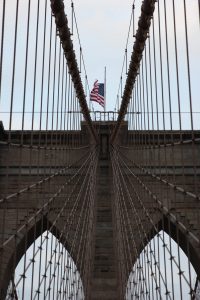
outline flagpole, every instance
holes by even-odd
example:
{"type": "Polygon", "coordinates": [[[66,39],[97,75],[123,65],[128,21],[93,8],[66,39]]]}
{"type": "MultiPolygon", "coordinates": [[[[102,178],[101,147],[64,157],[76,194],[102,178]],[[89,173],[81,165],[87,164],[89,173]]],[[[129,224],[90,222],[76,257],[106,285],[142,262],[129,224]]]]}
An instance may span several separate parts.
{"type": "Polygon", "coordinates": [[[104,113],[106,110],[106,67],[105,65],[104,76],[104,113]]]}

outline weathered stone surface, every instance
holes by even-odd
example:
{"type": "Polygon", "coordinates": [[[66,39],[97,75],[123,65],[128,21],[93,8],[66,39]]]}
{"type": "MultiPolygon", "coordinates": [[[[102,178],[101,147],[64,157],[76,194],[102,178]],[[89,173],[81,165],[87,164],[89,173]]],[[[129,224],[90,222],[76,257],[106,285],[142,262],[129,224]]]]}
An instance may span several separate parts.
{"type": "MultiPolygon", "coordinates": [[[[186,144],[176,145],[172,147],[152,148],[141,151],[142,144],[140,139],[140,147],[136,147],[140,136],[135,132],[127,132],[127,123],[124,124],[118,137],[118,142],[121,146],[120,151],[128,158],[127,163],[131,171],[138,176],[158,199],[162,202],[177,219],[197,237],[200,238],[200,201],[166,184],[166,181],[187,191],[200,195],[200,144],[196,142],[193,146],[186,144]],[[131,138],[126,145],[128,133],[131,138]],[[196,176],[194,176],[194,164],[196,168],[196,176]],[[144,173],[141,167],[145,169],[148,173],[144,173]],[[153,173],[157,178],[152,178],[153,173]]],[[[109,136],[115,122],[97,122],[93,124],[98,128],[100,137],[100,152],[97,175],[97,183],[95,203],[96,211],[96,220],[94,232],[93,251],[91,266],[87,273],[81,274],[84,286],[87,284],[85,279],[90,272],[90,279],[87,298],[93,300],[123,300],[118,287],[122,284],[124,290],[130,272],[137,257],[134,248],[131,254],[132,263],[128,265],[127,275],[123,282],[119,282],[118,271],[118,263],[120,259],[125,266],[126,262],[123,257],[117,257],[114,230],[116,221],[113,215],[113,192],[112,181],[113,177],[109,153],[109,136]]],[[[1,144],[0,153],[0,193],[2,198],[44,178],[44,176],[53,174],[57,168],[75,161],[83,155],[85,150],[81,149],[66,159],[64,151],[56,152],[49,150],[32,150],[32,162],[30,166],[30,150],[1,144]]],[[[0,239],[1,243],[16,233],[16,229],[21,227],[34,213],[42,204],[46,198],[50,198],[60,186],[76,172],[80,164],[47,182],[40,186],[35,186],[31,193],[27,191],[21,196],[16,195],[15,200],[0,204],[0,239]]],[[[26,227],[20,233],[16,238],[18,248],[16,264],[24,253],[24,236],[28,233],[28,244],[33,243],[33,237],[41,235],[41,225],[44,232],[47,221],[53,221],[58,211],[62,206],[74,183],[73,182],[63,191],[52,205],[48,215],[48,220],[45,215],[46,211],[37,216],[37,225],[33,233],[34,220],[26,227]]],[[[168,215],[163,216],[157,205],[128,171],[126,183],[133,196],[135,192],[142,196],[142,200],[152,219],[153,223],[161,229],[168,230],[168,215]]],[[[1,264],[0,281],[1,295],[0,299],[3,299],[13,268],[13,250],[15,246],[12,239],[5,247],[0,249],[1,264]]],[[[135,237],[136,247],[142,251],[147,241],[145,237],[138,234],[138,223],[128,200],[128,196],[124,190],[128,212],[135,237]]],[[[155,233],[140,204],[135,196],[134,203],[138,216],[149,239],[153,237],[155,233]]],[[[63,132],[58,133],[62,141],[67,137],[69,141],[81,141],[86,146],[90,141],[85,123],[83,124],[82,133],[76,132],[76,138],[72,138],[72,132],[67,136],[63,132]]],[[[191,260],[198,275],[200,276],[200,254],[199,247],[192,239],[190,243],[191,251],[191,260]]],[[[150,133],[144,132],[143,141],[150,141],[152,146],[157,143],[163,144],[164,134],[154,132],[150,133]]],[[[73,199],[68,202],[68,206],[52,231],[55,234],[62,230],[64,222],[64,215],[68,214],[73,204],[73,199]]],[[[165,133],[165,143],[179,142],[179,132],[165,133]]],[[[68,249],[73,238],[78,213],[74,220],[74,224],[67,233],[68,249]]],[[[180,234],[180,246],[186,251],[186,234],[183,230],[180,234]]],[[[41,145],[45,144],[46,138],[50,141],[52,136],[50,132],[46,134],[42,132],[41,145]]],[[[20,132],[12,132],[12,140],[17,143],[20,138],[20,132]]],[[[176,235],[176,226],[174,222],[171,226],[171,234],[174,239],[176,235]]],[[[30,144],[30,135],[27,131],[24,135],[25,143],[30,144]]],[[[79,270],[79,264],[76,260],[76,247],[71,254],[79,270]]],[[[1,125],[1,139],[6,140],[6,133],[1,125]]],[[[34,144],[37,145],[38,139],[38,132],[34,132],[34,144]]],[[[190,138],[190,132],[185,132],[182,136],[186,140],[190,138]]],[[[53,145],[56,145],[56,133],[53,137],[53,145]]],[[[126,252],[131,252],[127,246],[126,252]]]]}

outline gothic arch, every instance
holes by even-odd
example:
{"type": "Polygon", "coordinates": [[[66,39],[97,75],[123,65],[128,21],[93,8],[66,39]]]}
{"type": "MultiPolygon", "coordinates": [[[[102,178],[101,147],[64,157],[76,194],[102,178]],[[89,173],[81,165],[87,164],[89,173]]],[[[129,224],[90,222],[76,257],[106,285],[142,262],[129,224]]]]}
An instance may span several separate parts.
{"type": "MultiPolygon", "coordinates": [[[[155,225],[150,228],[148,233],[147,234],[148,238],[144,238],[140,245],[139,246],[140,252],[139,256],[135,259],[134,263],[128,276],[131,276],[130,275],[134,267],[142,253],[151,242],[156,236],[158,233],[159,235],[161,231],[163,231],[174,241],[174,245],[175,243],[180,246],[181,249],[187,258],[188,258],[188,252],[189,254],[189,260],[196,273],[198,279],[199,277],[200,279],[200,257],[198,249],[195,245],[194,241],[190,238],[188,237],[188,233],[183,231],[183,229],[179,226],[177,222],[173,222],[171,221],[169,216],[164,215],[155,225]],[[178,231],[178,236],[177,234],[178,231]]],[[[129,277],[128,277],[127,282],[129,281],[129,277]]]]}
{"type": "Polygon", "coordinates": [[[28,231],[23,231],[23,236],[21,236],[16,246],[16,252],[14,247],[15,243],[13,241],[11,246],[10,244],[10,250],[12,248],[9,253],[9,255],[7,259],[7,264],[4,272],[2,277],[3,279],[1,283],[1,299],[5,299],[9,283],[12,277],[12,275],[14,271],[21,259],[25,253],[31,246],[34,242],[36,240],[46,231],[49,229],[50,233],[62,244],[68,253],[70,253],[70,256],[78,271],[81,277],[82,277],[79,271],[79,266],[77,266],[76,262],[76,258],[70,252],[70,248],[71,248],[68,242],[65,238],[65,236],[62,237],[64,238],[60,238],[60,231],[58,227],[52,225],[48,217],[44,215],[45,216],[42,216],[30,227],[28,231]],[[26,251],[24,251],[25,249],[26,247],[26,251]]]}

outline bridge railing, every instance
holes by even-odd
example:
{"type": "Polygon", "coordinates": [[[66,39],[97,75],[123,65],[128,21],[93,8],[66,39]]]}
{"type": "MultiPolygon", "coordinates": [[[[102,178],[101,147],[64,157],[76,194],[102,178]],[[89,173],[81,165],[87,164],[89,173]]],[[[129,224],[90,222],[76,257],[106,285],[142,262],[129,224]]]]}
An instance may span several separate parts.
{"type": "Polygon", "coordinates": [[[92,111],[90,112],[92,120],[95,122],[100,121],[100,122],[107,121],[116,121],[118,116],[118,112],[112,111],[92,111]]]}

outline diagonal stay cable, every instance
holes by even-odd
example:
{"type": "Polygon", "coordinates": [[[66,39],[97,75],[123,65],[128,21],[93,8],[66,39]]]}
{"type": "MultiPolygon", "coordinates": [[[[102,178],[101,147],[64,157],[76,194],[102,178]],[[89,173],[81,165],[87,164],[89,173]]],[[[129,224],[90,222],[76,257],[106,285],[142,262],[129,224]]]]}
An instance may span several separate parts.
{"type": "MultiPolygon", "coordinates": [[[[132,197],[129,191],[126,181],[122,172],[121,167],[119,163],[119,156],[116,157],[116,153],[114,153],[113,157],[114,157],[116,165],[117,165],[119,174],[120,174],[121,180],[122,183],[124,187],[128,197],[130,205],[134,212],[134,218],[138,220],[137,227],[137,232],[139,233],[141,242],[144,249],[145,245],[143,240],[142,242],[142,236],[144,235],[146,239],[147,240],[148,240],[147,235],[147,233],[144,228],[142,221],[136,208],[133,201],[132,202],[132,197]]],[[[157,264],[158,271],[163,283],[167,290],[166,284],[163,277],[162,273],[158,265],[157,264]]],[[[151,270],[153,278],[157,287],[158,287],[157,279],[155,274],[153,272],[152,266],[150,265],[151,270]]],[[[155,261],[156,261],[155,255],[153,250],[151,248],[151,244],[150,246],[151,252],[155,261]]],[[[127,213],[127,219],[129,219],[129,223],[131,224],[129,215],[127,213]]],[[[133,232],[132,226],[131,228],[131,235],[133,239],[133,235],[134,237],[132,230],[133,232]]],[[[160,288],[158,288],[159,294],[160,292],[160,288]]],[[[160,296],[162,299],[161,295],[160,293],[160,296]]],[[[139,248],[138,251],[139,253],[139,248]]]]}
{"type": "Polygon", "coordinates": [[[72,43],[70,31],[68,25],[68,21],[65,13],[63,0],[51,0],[51,6],[52,12],[55,17],[55,21],[64,52],[67,61],[69,72],[72,78],[76,92],[77,97],[79,101],[80,106],[86,122],[95,141],[98,142],[98,139],[96,131],[92,123],[84,91],[80,75],[76,58],[73,47],[73,43],[72,43]]]}
{"type": "Polygon", "coordinates": [[[53,146],[47,147],[49,146],[33,145],[23,144],[11,143],[4,141],[0,141],[0,145],[8,145],[14,147],[22,148],[26,149],[45,150],[61,150],[59,151],[68,150],[79,150],[87,148],[89,148],[89,146],[88,145],[79,147],[64,147],[66,146],[62,147],[51,147],[53,146]]]}
{"type": "Polygon", "coordinates": [[[81,166],[75,174],[66,181],[52,197],[42,206],[41,206],[39,210],[31,216],[28,221],[19,228],[18,229],[15,234],[11,235],[3,244],[2,247],[6,246],[12,239],[16,237],[16,234],[20,233],[27,225],[32,223],[31,222],[43,211],[44,213],[46,208],[47,209],[51,203],[52,203],[54,199],[58,197],[67,185],[77,176],[85,165],[90,159],[92,155],[91,153],[86,160],[81,166]]]}
{"type": "Polygon", "coordinates": [[[159,176],[154,173],[150,172],[147,168],[140,166],[136,163],[127,157],[122,153],[119,150],[120,155],[126,159],[127,161],[131,162],[133,166],[140,170],[145,174],[149,175],[150,176],[154,179],[161,182],[174,190],[175,190],[194,199],[200,200],[200,196],[196,195],[196,194],[186,190],[183,188],[177,185],[172,183],[165,179],[163,179],[159,176]]]}
{"type": "MultiPolygon", "coordinates": [[[[170,212],[168,211],[167,213],[163,208],[168,209],[164,207],[158,199],[152,192],[150,194],[149,192],[151,191],[145,185],[139,178],[136,174],[135,175],[119,155],[121,153],[118,153],[118,157],[120,161],[121,161],[123,165],[129,172],[139,183],[143,185],[143,187],[149,194],[152,198],[152,195],[154,195],[154,198],[160,207],[159,209],[160,209],[162,213],[167,214],[171,217],[175,218],[176,219],[175,221],[180,227],[180,228],[184,229],[186,227],[181,222],[177,220],[175,216],[170,212]]],[[[174,263],[179,270],[180,273],[184,279],[186,283],[190,286],[190,284],[184,273],[182,272],[178,263],[173,255],[172,255],[170,250],[166,244],[165,247],[171,258],[174,263]]],[[[152,220],[148,211],[145,207],[144,204],[141,203],[146,212],[146,215],[149,220],[155,231],[156,232],[157,232],[157,228],[156,228],[154,223],[152,220]]],[[[195,240],[195,236],[187,229],[186,230],[186,234],[187,232],[188,236],[193,237],[196,242],[197,242],[197,237],[195,240]]],[[[132,182],[131,184],[130,178],[126,175],[127,183],[129,183],[132,187],[134,190],[134,186],[132,182]]],[[[164,244],[163,238],[160,235],[159,237],[164,244]]],[[[139,199],[139,195],[137,195],[138,201],[139,199]]],[[[125,183],[126,181],[126,180],[124,181],[125,183]]]]}
{"type": "MultiPolygon", "coordinates": [[[[65,207],[68,203],[76,188],[80,180],[80,176],[79,176],[76,182],[73,184],[73,188],[66,200],[63,207],[61,209],[57,215],[53,222],[48,230],[50,231],[54,229],[53,228],[56,224],[56,223],[59,219],[59,218],[63,211],[65,207]]],[[[39,253],[40,249],[38,246],[38,249],[34,254],[32,258],[26,267],[24,271],[24,274],[22,275],[26,275],[25,274],[34,260],[38,253],[39,253]]],[[[41,246],[44,244],[46,238],[44,237],[42,242],[41,243],[40,247],[41,246]]],[[[15,285],[18,286],[21,280],[22,280],[22,276],[15,285]]],[[[80,172],[79,175],[81,174],[82,175],[80,172]]]]}
{"type": "MultiPolygon", "coordinates": [[[[79,176],[76,183],[73,184],[73,188],[69,195],[65,201],[64,205],[62,207],[58,213],[56,217],[48,230],[49,231],[51,231],[56,224],[56,223],[59,219],[67,205],[77,186],[80,181],[81,177],[82,176],[79,176]]],[[[66,228],[69,223],[69,221],[67,221],[61,232],[58,240],[56,244],[57,246],[60,241],[65,232],[66,228]]],[[[40,249],[38,247],[38,249],[35,253],[28,265],[26,266],[25,273],[26,273],[32,263],[32,262],[37,255],[40,249]]],[[[42,243],[41,241],[41,247],[45,240],[46,239],[44,236],[42,243]]],[[[20,278],[17,283],[16,286],[18,286],[21,280],[21,278],[20,278]]],[[[45,274],[48,268],[49,264],[46,267],[45,274]]],[[[87,159],[87,161],[91,164],[90,160],[87,159]]],[[[89,170],[86,172],[89,172],[90,168],[87,168],[89,170]]],[[[67,239],[65,236],[65,243],[67,239]]],[[[41,283],[44,279],[44,276],[43,279],[42,278],[41,283]]],[[[84,185],[84,182],[83,181],[82,186],[84,185]]],[[[52,260],[52,255],[51,258],[50,260],[52,260]]],[[[84,164],[86,168],[87,166],[84,164]]],[[[91,154],[94,155],[94,154],[95,153],[91,154]]],[[[80,169],[79,170],[80,172],[80,169]]],[[[81,188],[82,190],[82,187],[81,188]]]]}
{"type": "Polygon", "coordinates": [[[8,195],[3,198],[0,199],[0,204],[5,202],[28,191],[43,184],[62,174],[68,170],[69,169],[76,165],[76,163],[80,162],[83,158],[87,157],[88,153],[83,156],[77,161],[69,166],[68,165],[55,173],[30,185],[26,186],[26,187],[12,194],[8,195]]]}
{"type": "Polygon", "coordinates": [[[114,129],[113,133],[111,137],[111,142],[114,143],[125,115],[126,114],[132,91],[138,72],[140,66],[141,58],[142,60],[142,55],[145,45],[146,40],[148,36],[149,29],[151,24],[151,18],[152,18],[155,6],[155,0],[144,0],[142,5],[141,12],[142,10],[141,15],[138,24],[138,29],[136,34],[135,41],[131,58],[131,61],[129,67],[128,75],[127,77],[121,105],[117,121],[117,123],[114,129]]]}
{"type": "MultiPolygon", "coordinates": [[[[56,246],[56,248],[63,237],[64,237],[64,246],[67,242],[67,240],[69,236],[70,226],[71,228],[70,220],[73,216],[74,211],[76,211],[78,204],[78,203],[81,199],[81,194],[82,196],[83,189],[87,183],[86,190],[87,192],[88,188],[88,186],[90,183],[90,181],[86,178],[91,175],[91,168],[93,168],[92,158],[90,164],[88,167],[87,172],[83,181],[77,197],[74,204],[69,216],[65,221],[65,225],[62,230],[59,238],[57,241],[56,246]],[[67,229],[67,234],[65,234],[66,232],[67,226],[69,226],[68,231],[67,229]]],[[[82,203],[82,206],[80,215],[78,219],[78,223],[75,231],[72,245],[70,251],[71,253],[73,250],[74,242],[76,235],[77,237],[78,226],[80,226],[80,218],[83,212],[84,207],[84,203],[82,203]]],[[[55,274],[58,263],[60,260],[62,253],[60,253],[57,259],[57,263],[54,268],[53,274],[54,274],[55,274]]],[[[48,263],[47,269],[46,267],[45,274],[46,274],[49,265],[48,263]]],[[[50,285],[53,279],[53,275],[50,281],[50,285]]],[[[54,254],[52,254],[51,259],[52,261],[52,258],[54,254]]],[[[42,280],[41,279],[40,285],[42,284],[42,280]]],[[[84,197],[84,200],[86,200],[86,197],[84,197]]],[[[72,255],[69,252],[70,256],[72,255]]]]}
{"type": "Polygon", "coordinates": [[[147,191],[151,198],[155,200],[160,207],[162,213],[168,215],[172,221],[173,222],[175,223],[189,236],[198,244],[200,244],[200,242],[199,238],[194,235],[182,222],[178,220],[176,216],[171,212],[170,213],[169,209],[165,206],[163,204],[153,192],[145,185],[142,181],[128,166],[123,160],[120,156],[120,159],[124,164],[127,169],[130,173],[146,191],[147,191]]]}

